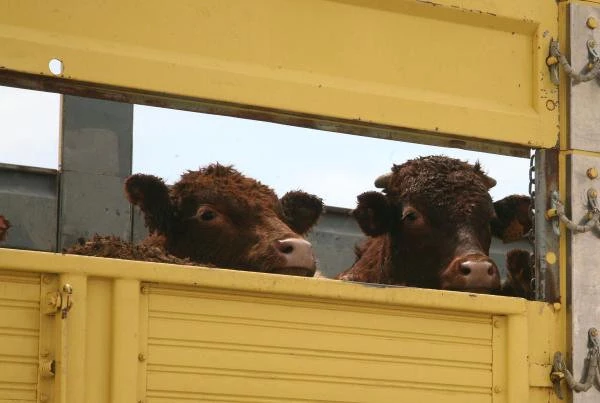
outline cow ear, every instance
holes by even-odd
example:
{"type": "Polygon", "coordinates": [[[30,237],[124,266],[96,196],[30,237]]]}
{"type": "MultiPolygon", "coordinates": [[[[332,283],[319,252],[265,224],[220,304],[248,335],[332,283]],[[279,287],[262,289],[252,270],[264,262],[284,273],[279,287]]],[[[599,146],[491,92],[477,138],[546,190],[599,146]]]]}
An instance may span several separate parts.
{"type": "Polygon", "coordinates": [[[532,228],[532,220],[529,213],[531,197],[522,195],[511,195],[493,203],[496,216],[491,223],[492,235],[502,239],[504,243],[514,242],[522,239],[532,228]]]}
{"type": "Polygon", "coordinates": [[[152,175],[137,174],[129,177],[125,183],[125,192],[129,201],[140,208],[144,215],[145,225],[151,233],[156,232],[167,235],[169,233],[175,217],[175,210],[171,202],[169,194],[169,189],[162,179],[152,175]]]}
{"type": "Polygon", "coordinates": [[[474,165],[474,169],[477,174],[482,178],[484,183],[488,190],[492,188],[497,184],[496,180],[492,178],[484,173],[478,160],[474,165]]]}
{"type": "Polygon", "coordinates": [[[321,198],[301,191],[292,191],[285,194],[280,200],[283,210],[284,218],[288,226],[295,232],[301,235],[305,235],[317,221],[323,211],[323,202],[321,198]]]}
{"type": "Polygon", "coordinates": [[[391,207],[385,195],[374,191],[363,193],[357,197],[358,204],[356,209],[352,213],[364,233],[369,236],[379,236],[389,231],[391,227],[390,224],[392,220],[393,216],[391,207]]]}

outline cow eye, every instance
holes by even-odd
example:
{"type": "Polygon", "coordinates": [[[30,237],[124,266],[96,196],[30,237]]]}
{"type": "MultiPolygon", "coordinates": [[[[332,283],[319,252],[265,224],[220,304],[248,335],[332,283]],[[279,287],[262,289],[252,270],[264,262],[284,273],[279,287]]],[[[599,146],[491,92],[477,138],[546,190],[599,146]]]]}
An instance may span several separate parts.
{"type": "Polygon", "coordinates": [[[216,216],[216,214],[212,211],[205,211],[200,215],[201,219],[205,221],[209,221],[215,218],[216,216]]]}
{"type": "Polygon", "coordinates": [[[206,221],[210,221],[216,218],[216,212],[210,209],[204,208],[205,209],[201,209],[198,213],[198,217],[199,216],[201,220],[206,221]]]}
{"type": "Polygon", "coordinates": [[[416,213],[417,212],[412,211],[411,212],[407,212],[403,217],[402,220],[412,221],[416,221],[418,217],[416,213]]]}

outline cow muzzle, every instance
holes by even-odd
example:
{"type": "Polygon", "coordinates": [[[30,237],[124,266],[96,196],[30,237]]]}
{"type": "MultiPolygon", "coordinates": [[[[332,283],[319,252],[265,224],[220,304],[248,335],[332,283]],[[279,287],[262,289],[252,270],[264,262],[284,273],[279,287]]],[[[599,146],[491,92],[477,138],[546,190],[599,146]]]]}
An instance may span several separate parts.
{"type": "Polygon", "coordinates": [[[284,264],[281,266],[273,270],[274,273],[281,274],[311,277],[315,274],[316,268],[316,261],[313,252],[311,243],[303,239],[293,238],[289,238],[275,241],[275,248],[280,257],[283,258],[284,264]]]}
{"type": "Polygon", "coordinates": [[[454,259],[451,263],[441,274],[441,289],[445,289],[476,292],[483,293],[488,293],[500,289],[500,278],[499,271],[495,263],[487,256],[483,255],[473,254],[454,259]]]}

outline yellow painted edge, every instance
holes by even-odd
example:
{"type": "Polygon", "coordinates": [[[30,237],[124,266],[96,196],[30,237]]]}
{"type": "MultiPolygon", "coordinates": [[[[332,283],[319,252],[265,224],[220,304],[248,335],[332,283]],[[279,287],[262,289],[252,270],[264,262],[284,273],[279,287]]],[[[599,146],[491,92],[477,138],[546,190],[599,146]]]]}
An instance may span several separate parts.
{"type": "Polygon", "coordinates": [[[92,276],[186,285],[202,288],[229,290],[267,294],[275,294],[305,299],[316,298],[335,300],[341,310],[343,303],[373,303],[388,306],[397,306],[491,314],[521,314],[526,311],[527,301],[523,299],[470,293],[401,287],[385,287],[323,279],[305,278],[230,270],[180,266],[146,262],[140,262],[112,259],[7,249],[0,249],[0,269],[30,272],[73,273],[92,276]]]}

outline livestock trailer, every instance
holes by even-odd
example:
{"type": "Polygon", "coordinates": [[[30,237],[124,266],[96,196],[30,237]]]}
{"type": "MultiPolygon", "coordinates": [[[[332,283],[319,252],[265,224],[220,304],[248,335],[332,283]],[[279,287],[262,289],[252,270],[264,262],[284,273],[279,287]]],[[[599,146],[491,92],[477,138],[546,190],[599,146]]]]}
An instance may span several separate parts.
{"type": "MultiPolygon", "coordinates": [[[[533,150],[530,184],[535,203],[535,301],[499,296],[399,287],[376,287],[335,281],[96,258],[12,249],[0,249],[0,402],[161,402],[182,401],[243,402],[390,402],[394,401],[513,402],[598,401],[598,337],[600,290],[593,271],[600,260],[596,182],[600,155],[600,27],[600,1],[502,0],[303,0],[155,1],[30,1],[0,0],[0,85],[64,93],[63,140],[76,142],[84,133],[98,133],[94,116],[76,120],[95,108],[108,108],[127,121],[133,103],[263,120],[353,134],[522,156],[533,150]]],[[[87,156],[74,156],[56,179],[61,190],[73,183],[120,183],[123,172],[117,169],[91,174],[77,164],[87,156]]],[[[69,237],[70,222],[55,222],[58,243],[69,237]]],[[[70,193],[62,192],[58,210],[69,202],[70,193]]],[[[102,128],[109,138],[119,128],[102,128]]],[[[31,172],[45,180],[44,172],[31,172]]]]}

